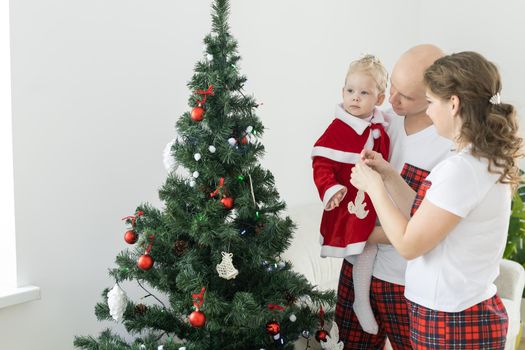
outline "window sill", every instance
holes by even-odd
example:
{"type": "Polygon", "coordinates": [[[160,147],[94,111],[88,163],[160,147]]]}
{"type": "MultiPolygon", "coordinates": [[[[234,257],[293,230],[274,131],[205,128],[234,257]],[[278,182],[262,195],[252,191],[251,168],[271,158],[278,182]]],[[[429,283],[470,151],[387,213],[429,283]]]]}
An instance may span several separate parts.
{"type": "Polygon", "coordinates": [[[25,287],[14,288],[16,289],[5,291],[0,291],[0,309],[19,304],[31,301],[40,299],[40,288],[35,286],[23,286],[25,287]]]}

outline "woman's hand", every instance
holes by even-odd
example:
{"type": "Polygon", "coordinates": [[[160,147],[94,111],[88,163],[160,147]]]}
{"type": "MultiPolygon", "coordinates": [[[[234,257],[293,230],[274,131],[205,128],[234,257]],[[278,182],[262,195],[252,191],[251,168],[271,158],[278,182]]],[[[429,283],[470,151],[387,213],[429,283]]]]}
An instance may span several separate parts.
{"type": "Polygon", "coordinates": [[[371,150],[363,149],[361,153],[361,158],[365,164],[380,174],[383,180],[387,180],[392,174],[397,174],[397,173],[390,163],[383,159],[382,155],[379,153],[371,150]]]}
{"type": "Polygon", "coordinates": [[[353,167],[350,180],[351,184],[359,190],[361,190],[370,194],[373,191],[384,187],[384,184],[380,174],[368,166],[362,161],[360,161],[353,167]]]}

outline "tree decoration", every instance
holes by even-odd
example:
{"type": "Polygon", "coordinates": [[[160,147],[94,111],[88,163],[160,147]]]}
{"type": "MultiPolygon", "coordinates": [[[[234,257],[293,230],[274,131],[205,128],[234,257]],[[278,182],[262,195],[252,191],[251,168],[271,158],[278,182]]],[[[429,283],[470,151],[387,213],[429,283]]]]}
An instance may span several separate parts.
{"type": "Polygon", "coordinates": [[[134,230],[136,222],[137,219],[144,214],[142,211],[136,211],[138,212],[134,215],[127,216],[123,218],[122,219],[122,220],[126,220],[127,223],[131,224],[131,229],[127,230],[124,236],[124,240],[129,244],[133,244],[136,243],[139,237],[138,233],[134,230]]]}
{"type": "Polygon", "coordinates": [[[150,254],[149,254],[152,248],[154,237],[154,235],[150,235],[149,238],[149,243],[144,254],[140,256],[137,262],[137,266],[142,270],[148,270],[152,268],[154,263],[154,259],[152,258],[150,254]]]}
{"type": "MultiPolygon", "coordinates": [[[[275,320],[275,318],[266,323],[266,327],[265,327],[267,332],[272,338],[274,342],[274,344],[280,347],[284,346],[284,338],[281,336],[280,331],[280,326],[279,322],[275,320]]],[[[268,304],[268,309],[272,311],[284,311],[284,307],[281,306],[276,304],[268,304]]]]}
{"type": "Polygon", "coordinates": [[[231,197],[223,197],[220,202],[221,202],[226,209],[232,209],[234,205],[234,199],[231,197]]]}
{"type": "Polygon", "coordinates": [[[115,321],[120,322],[123,318],[124,312],[126,308],[127,302],[127,298],[126,293],[122,290],[118,284],[115,284],[113,288],[108,292],[107,297],[107,302],[109,309],[110,315],[115,321]]]}
{"type": "Polygon", "coordinates": [[[330,334],[323,343],[322,341],[321,344],[322,349],[329,350],[343,350],[344,348],[344,344],[343,342],[339,340],[339,331],[338,326],[336,322],[333,322],[332,325],[331,329],[330,334]]]}
{"type": "Polygon", "coordinates": [[[202,307],[204,298],[205,287],[201,288],[201,292],[196,294],[192,294],[192,298],[194,299],[193,304],[195,308],[195,311],[194,311],[190,314],[188,318],[191,326],[195,328],[201,328],[205,325],[206,319],[205,315],[201,310],[200,312],[200,307],[202,307]]]}
{"type": "Polygon", "coordinates": [[[187,250],[188,248],[188,242],[184,240],[176,240],[173,247],[173,251],[174,255],[179,256],[183,255],[187,250]]]}
{"type": "Polygon", "coordinates": [[[135,306],[135,313],[141,316],[142,316],[146,313],[147,309],[147,306],[141,303],[135,306]]]}
{"type": "Polygon", "coordinates": [[[210,85],[207,90],[197,90],[195,93],[203,96],[202,99],[197,99],[197,106],[192,109],[191,114],[191,119],[198,122],[203,120],[205,111],[204,109],[204,105],[206,101],[208,95],[214,95],[213,89],[213,85],[210,85]]]}
{"type": "Polygon", "coordinates": [[[315,336],[316,340],[321,343],[322,342],[326,342],[328,334],[329,333],[325,330],[324,329],[324,311],[322,306],[321,305],[319,313],[320,323],[320,329],[316,331],[315,336]]]}
{"type": "Polygon", "coordinates": [[[216,267],[217,272],[221,278],[227,279],[228,280],[233,279],[238,275],[238,271],[233,265],[232,260],[233,254],[231,253],[226,252],[222,252],[222,261],[216,267]]]}

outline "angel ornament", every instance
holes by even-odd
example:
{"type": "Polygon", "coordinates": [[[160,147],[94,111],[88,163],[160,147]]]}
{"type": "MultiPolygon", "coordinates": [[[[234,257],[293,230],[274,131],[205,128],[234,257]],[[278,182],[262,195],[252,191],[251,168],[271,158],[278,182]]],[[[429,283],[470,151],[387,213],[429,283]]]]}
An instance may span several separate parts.
{"type": "Polygon", "coordinates": [[[364,191],[358,190],[354,202],[350,201],[348,204],[348,210],[350,214],[355,214],[359,219],[363,219],[368,215],[369,211],[365,209],[366,203],[364,202],[365,196],[365,195],[364,191]]]}

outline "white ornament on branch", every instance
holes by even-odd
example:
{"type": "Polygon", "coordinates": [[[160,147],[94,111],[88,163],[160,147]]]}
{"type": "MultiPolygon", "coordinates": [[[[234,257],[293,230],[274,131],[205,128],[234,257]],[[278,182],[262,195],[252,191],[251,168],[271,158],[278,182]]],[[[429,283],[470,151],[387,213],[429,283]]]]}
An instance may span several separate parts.
{"type": "Polygon", "coordinates": [[[220,277],[229,280],[229,279],[233,279],[238,275],[238,271],[233,265],[232,260],[233,254],[231,253],[226,252],[222,252],[222,261],[216,267],[216,269],[220,277]]]}
{"type": "Polygon", "coordinates": [[[122,290],[118,284],[115,284],[113,288],[109,291],[107,295],[110,314],[115,321],[119,322],[123,319],[123,315],[127,305],[127,298],[126,293],[122,290]]]}

